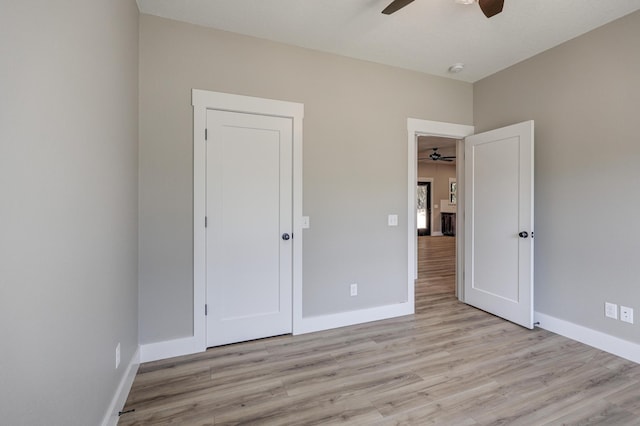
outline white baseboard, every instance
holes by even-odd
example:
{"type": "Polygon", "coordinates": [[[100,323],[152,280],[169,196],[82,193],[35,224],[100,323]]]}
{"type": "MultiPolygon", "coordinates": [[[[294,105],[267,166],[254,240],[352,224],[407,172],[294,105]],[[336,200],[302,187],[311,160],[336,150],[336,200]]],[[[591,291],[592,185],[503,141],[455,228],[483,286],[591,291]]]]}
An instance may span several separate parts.
{"type": "Polygon", "coordinates": [[[539,312],[535,312],[534,317],[536,322],[540,322],[539,327],[544,329],[591,346],[640,364],[640,344],[621,339],[596,330],[575,324],[571,322],[553,317],[539,312]]]}
{"type": "Polygon", "coordinates": [[[414,312],[414,306],[408,302],[397,304],[346,312],[312,317],[303,317],[299,324],[294,325],[293,335],[296,335],[337,328],[352,325],[413,314],[414,312]]]}
{"type": "Polygon", "coordinates": [[[140,347],[138,347],[131,359],[115,393],[109,406],[102,423],[102,426],[116,426],[119,418],[118,414],[124,406],[128,397],[140,363],[140,347]]]}
{"type": "Polygon", "coordinates": [[[438,231],[435,231],[431,233],[431,236],[443,236],[443,233],[438,231]]]}
{"type": "MultiPolygon", "coordinates": [[[[302,334],[347,326],[413,314],[414,306],[408,302],[397,304],[341,313],[302,318],[293,328],[293,335],[302,334]]],[[[202,343],[194,336],[142,345],[140,347],[140,362],[147,362],[179,356],[197,353],[206,350],[202,343]]]]}
{"type": "Polygon", "coordinates": [[[206,350],[206,348],[202,347],[202,343],[194,336],[153,343],[140,345],[140,360],[142,363],[179,356],[197,353],[206,350]]]}

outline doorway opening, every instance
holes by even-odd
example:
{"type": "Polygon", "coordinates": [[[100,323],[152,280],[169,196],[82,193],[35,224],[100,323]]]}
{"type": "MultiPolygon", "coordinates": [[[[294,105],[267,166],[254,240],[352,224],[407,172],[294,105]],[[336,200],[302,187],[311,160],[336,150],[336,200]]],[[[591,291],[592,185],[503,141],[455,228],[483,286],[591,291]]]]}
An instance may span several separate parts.
{"type": "Polygon", "coordinates": [[[456,237],[457,195],[457,168],[456,147],[458,140],[454,138],[426,135],[419,135],[417,139],[417,195],[416,199],[417,257],[417,272],[416,291],[418,295],[425,291],[431,294],[435,291],[439,293],[456,295],[456,237]],[[425,226],[428,219],[430,226],[425,226]]]}
{"type": "MultiPolygon", "coordinates": [[[[407,122],[408,138],[408,219],[407,223],[408,239],[408,298],[410,303],[415,306],[415,299],[416,281],[418,277],[418,238],[430,238],[417,236],[417,224],[416,193],[418,178],[421,177],[418,170],[418,140],[421,136],[445,138],[455,140],[456,172],[456,212],[461,213],[456,215],[456,229],[455,236],[448,238],[453,238],[455,242],[455,282],[456,296],[459,300],[464,301],[464,259],[463,224],[461,218],[464,211],[464,143],[460,141],[475,132],[473,126],[409,118],[407,122]]],[[[444,155],[438,150],[434,151],[433,147],[425,155],[431,156],[431,153],[445,157],[452,155],[444,155]]],[[[431,231],[433,237],[436,230],[436,225],[441,233],[441,225],[434,221],[431,231]]],[[[437,203],[440,207],[441,202],[436,199],[432,204],[433,211],[437,203]]],[[[449,199],[449,193],[442,198],[449,199]]],[[[432,194],[436,191],[432,185],[432,194]]],[[[446,164],[450,161],[441,161],[446,164]]],[[[430,216],[434,219],[434,213],[430,216]]]]}

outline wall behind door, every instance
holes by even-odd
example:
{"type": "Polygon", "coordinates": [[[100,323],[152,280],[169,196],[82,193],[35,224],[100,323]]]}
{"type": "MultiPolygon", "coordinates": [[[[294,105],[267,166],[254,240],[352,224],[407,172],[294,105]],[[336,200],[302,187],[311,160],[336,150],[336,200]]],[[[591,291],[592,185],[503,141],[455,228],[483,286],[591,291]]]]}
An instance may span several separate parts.
{"type": "Polygon", "coordinates": [[[535,119],[535,306],[542,313],[640,344],[638,321],[633,325],[604,318],[604,301],[631,306],[640,311],[640,262],[640,222],[636,219],[640,206],[638,187],[640,180],[640,144],[638,140],[637,114],[640,109],[640,58],[638,41],[640,37],[640,11],[629,15],[474,84],[475,125],[478,132],[530,119],[535,119]]]}
{"type": "Polygon", "coordinates": [[[406,129],[408,117],[467,124],[472,122],[472,88],[470,84],[219,31],[151,16],[142,15],[140,21],[140,336],[142,344],[187,336],[192,334],[192,128],[191,89],[195,88],[304,103],[304,214],[311,217],[311,228],[304,231],[303,268],[303,316],[314,316],[399,303],[407,299],[407,166],[406,129]],[[391,228],[387,226],[387,214],[399,214],[400,226],[391,228]],[[359,283],[359,296],[349,297],[349,283],[359,283]]]}

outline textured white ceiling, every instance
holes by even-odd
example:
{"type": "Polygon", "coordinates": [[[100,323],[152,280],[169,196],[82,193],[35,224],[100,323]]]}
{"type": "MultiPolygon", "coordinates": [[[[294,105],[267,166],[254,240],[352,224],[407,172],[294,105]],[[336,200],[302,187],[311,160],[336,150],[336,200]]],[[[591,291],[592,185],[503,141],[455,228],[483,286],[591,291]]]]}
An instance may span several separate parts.
{"type": "Polygon", "coordinates": [[[504,12],[490,19],[485,18],[476,2],[468,6],[458,4],[451,0],[417,0],[389,17],[380,13],[392,0],[137,0],[140,12],[327,52],[470,82],[476,81],[640,8],[640,0],[505,0],[504,12]],[[447,67],[458,62],[466,63],[466,69],[458,74],[448,74],[447,67]]]}

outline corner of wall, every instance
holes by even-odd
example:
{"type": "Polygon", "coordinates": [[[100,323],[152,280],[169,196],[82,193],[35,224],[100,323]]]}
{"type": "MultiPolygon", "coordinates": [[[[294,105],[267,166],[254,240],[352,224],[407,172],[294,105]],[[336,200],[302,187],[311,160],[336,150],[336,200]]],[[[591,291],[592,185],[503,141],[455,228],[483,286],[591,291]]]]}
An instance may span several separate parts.
{"type": "Polygon", "coordinates": [[[118,422],[119,414],[125,404],[134,381],[140,362],[140,347],[139,345],[132,357],[113,397],[102,422],[102,426],[116,426],[118,422]]]}

